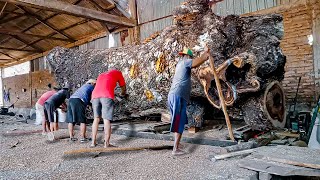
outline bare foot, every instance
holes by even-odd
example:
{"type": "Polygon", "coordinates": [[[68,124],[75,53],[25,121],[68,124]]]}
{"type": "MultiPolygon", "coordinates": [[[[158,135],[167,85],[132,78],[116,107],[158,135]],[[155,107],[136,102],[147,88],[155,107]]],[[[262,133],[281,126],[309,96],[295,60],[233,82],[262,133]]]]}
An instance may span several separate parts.
{"type": "Polygon", "coordinates": [[[90,148],[94,148],[98,145],[96,143],[92,143],[90,146],[90,148]]]}
{"type": "Polygon", "coordinates": [[[98,145],[93,139],[91,142],[90,148],[93,148],[97,146],[98,145]]]}

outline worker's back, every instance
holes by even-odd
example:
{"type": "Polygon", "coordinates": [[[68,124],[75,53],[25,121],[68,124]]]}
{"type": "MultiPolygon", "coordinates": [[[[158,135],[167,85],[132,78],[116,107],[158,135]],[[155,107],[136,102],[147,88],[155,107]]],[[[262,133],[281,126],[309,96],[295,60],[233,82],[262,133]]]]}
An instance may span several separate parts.
{"type": "Polygon", "coordinates": [[[97,79],[96,85],[92,93],[92,99],[99,98],[107,98],[114,99],[114,90],[117,84],[117,82],[119,82],[119,86],[123,86],[125,85],[125,81],[121,72],[117,70],[113,70],[100,74],[98,78],[97,79]]]}

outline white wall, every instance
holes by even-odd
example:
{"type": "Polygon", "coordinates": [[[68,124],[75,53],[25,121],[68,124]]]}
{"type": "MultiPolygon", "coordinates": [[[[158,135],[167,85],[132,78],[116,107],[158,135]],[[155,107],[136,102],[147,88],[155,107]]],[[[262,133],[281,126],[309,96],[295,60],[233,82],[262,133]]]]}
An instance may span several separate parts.
{"type": "Polygon", "coordinates": [[[2,77],[3,78],[11,77],[17,75],[25,74],[29,73],[30,69],[30,63],[29,61],[24,63],[23,63],[9,67],[5,68],[3,68],[2,77]]]}

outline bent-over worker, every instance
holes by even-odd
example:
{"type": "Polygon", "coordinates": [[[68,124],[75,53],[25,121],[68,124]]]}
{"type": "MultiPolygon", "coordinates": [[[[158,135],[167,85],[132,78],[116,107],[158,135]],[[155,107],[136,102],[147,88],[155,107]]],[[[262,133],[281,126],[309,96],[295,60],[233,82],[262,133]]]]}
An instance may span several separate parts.
{"type": "Polygon", "coordinates": [[[92,92],[94,88],[96,81],[97,80],[91,79],[90,79],[83,85],[72,95],[71,96],[68,102],[67,113],[67,118],[66,122],[68,123],[68,127],[70,138],[71,141],[75,141],[78,139],[74,137],[74,126],[76,123],[80,123],[80,135],[81,137],[80,142],[86,142],[89,140],[86,136],[86,122],[87,124],[85,112],[87,105],[89,105],[91,98],[92,92]]]}
{"type": "Polygon", "coordinates": [[[58,119],[57,108],[61,107],[59,106],[65,107],[66,105],[65,100],[69,98],[70,97],[69,88],[70,87],[66,86],[61,90],[60,90],[53,95],[47,100],[45,102],[44,107],[44,111],[45,117],[50,123],[50,128],[51,132],[59,130],[58,129],[58,119]],[[55,117],[56,114],[56,119],[55,117]]]}
{"type": "Polygon", "coordinates": [[[36,113],[37,121],[39,117],[39,122],[41,119],[43,131],[42,133],[43,135],[47,132],[50,132],[49,124],[48,123],[46,117],[45,119],[44,111],[44,107],[45,101],[49,99],[52,95],[56,93],[58,89],[56,88],[53,89],[55,90],[51,90],[46,92],[42,95],[41,96],[38,100],[35,105],[36,111],[36,113]]]}
{"type": "Polygon", "coordinates": [[[121,96],[126,96],[126,86],[124,78],[120,70],[111,70],[110,71],[100,74],[97,79],[96,85],[92,93],[92,104],[94,116],[94,121],[92,127],[92,143],[90,147],[95,147],[97,144],[96,139],[98,128],[99,122],[102,117],[104,124],[104,128],[105,138],[104,147],[114,147],[110,144],[111,128],[111,121],[113,120],[114,106],[114,96],[115,98],[114,90],[118,83],[121,88],[121,96]]]}

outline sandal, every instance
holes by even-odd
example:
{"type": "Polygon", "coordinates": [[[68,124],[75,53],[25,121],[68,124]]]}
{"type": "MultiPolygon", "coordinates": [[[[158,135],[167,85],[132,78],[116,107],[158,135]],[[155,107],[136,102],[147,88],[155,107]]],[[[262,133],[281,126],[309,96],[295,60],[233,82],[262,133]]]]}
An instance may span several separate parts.
{"type": "Polygon", "coordinates": [[[118,147],[111,144],[106,145],[108,146],[104,145],[104,148],[111,148],[118,147]]]}
{"type": "Polygon", "coordinates": [[[71,140],[70,141],[74,142],[78,140],[79,139],[73,137],[69,139],[71,140]]]}
{"type": "Polygon", "coordinates": [[[82,138],[81,137],[80,142],[83,143],[87,142],[91,140],[91,138],[82,138]]]}

